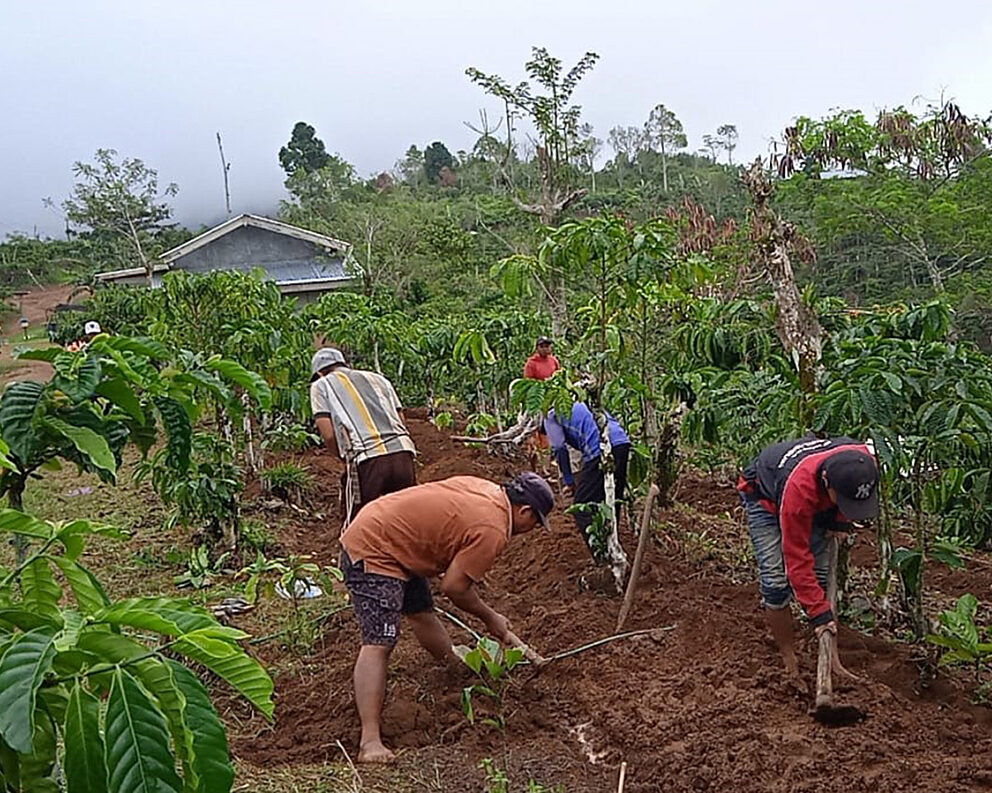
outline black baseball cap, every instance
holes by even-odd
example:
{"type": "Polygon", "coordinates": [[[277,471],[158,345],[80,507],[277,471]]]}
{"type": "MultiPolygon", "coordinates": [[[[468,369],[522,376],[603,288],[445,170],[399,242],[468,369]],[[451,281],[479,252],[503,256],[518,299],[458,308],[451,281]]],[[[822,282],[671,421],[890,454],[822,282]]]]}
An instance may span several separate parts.
{"type": "Polygon", "coordinates": [[[856,522],[876,519],[879,511],[879,497],[878,490],[879,474],[877,466],[873,458],[864,452],[853,450],[843,450],[832,455],[823,463],[822,470],[826,477],[828,487],[834,489],[837,495],[837,506],[846,518],[856,522]]]}
{"type": "Polygon", "coordinates": [[[545,529],[549,528],[547,516],[554,508],[554,495],[550,486],[544,478],[533,472],[528,471],[520,474],[507,484],[508,489],[520,496],[521,500],[535,512],[545,529]]]}
{"type": "Polygon", "coordinates": [[[536,342],[536,347],[544,344],[553,344],[553,340],[546,336],[540,336],[536,342]]]}

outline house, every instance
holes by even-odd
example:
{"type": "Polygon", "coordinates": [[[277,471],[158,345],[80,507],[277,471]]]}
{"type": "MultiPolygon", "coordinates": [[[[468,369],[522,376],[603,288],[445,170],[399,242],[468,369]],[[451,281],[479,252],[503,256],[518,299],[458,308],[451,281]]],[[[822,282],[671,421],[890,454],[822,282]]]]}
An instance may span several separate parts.
{"type": "MultiPolygon", "coordinates": [[[[327,291],[352,286],[355,281],[346,269],[351,253],[351,245],[333,238],[265,217],[243,213],[162,254],[154,265],[153,286],[159,286],[164,272],[178,270],[195,273],[204,273],[219,270],[237,270],[247,272],[260,268],[275,282],[282,293],[296,298],[302,303],[311,302],[327,291]]],[[[144,268],[131,268],[98,274],[97,278],[102,282],[126,285],[143,285],[148,282],[144,268]]]]}

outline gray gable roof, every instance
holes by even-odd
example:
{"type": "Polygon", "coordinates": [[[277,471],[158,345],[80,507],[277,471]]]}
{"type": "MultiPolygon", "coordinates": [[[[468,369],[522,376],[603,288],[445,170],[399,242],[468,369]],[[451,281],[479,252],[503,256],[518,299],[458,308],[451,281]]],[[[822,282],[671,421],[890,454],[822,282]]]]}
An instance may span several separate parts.
{"type": "MultiPolygon", "coordinates": [[[[352,249],[349,244],[324,235],[261,216],[244,214],[225,222],[162,254],[155,266],[156,273],[172,270],[203,273],[219,270],[251,271],[259,267],[280,287],[311,285],[315,289],[340,287],[352,280],[345,267],[352,249]]],[[[99,278],[106,281],[133,282],[145,273],[141,268],[102,273],[99,278]]]]}

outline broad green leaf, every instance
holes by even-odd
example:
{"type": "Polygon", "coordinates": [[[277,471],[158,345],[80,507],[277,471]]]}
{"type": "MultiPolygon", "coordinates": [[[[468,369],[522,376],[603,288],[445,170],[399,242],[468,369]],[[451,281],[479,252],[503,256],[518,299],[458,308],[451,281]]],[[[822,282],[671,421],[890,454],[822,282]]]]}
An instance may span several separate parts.
{"type": "Polygon", "coordinates": [[[145,420],[145,414],[139,398],[127,381],[119,377],[102,381],[96,388],[95,392],[123,410],[137,422],[142,425],[145,420]]]}
{"type": "Polygon", "coordinates": [[[271,390],[262,376],[255,372],[247,369],[235,360],[212,358],[205,363],[203,368],[209,371],[214,371],[227,380],[244,388],[260,406],[262,410],[267,410],[271,407],[272,397],[271,390]]]}
{"type": "Polygon", "coordinates": [[[23,793],[59,793],[59,788],[54,778],[57,747],[54,726],[50,717],[40,709],[36,713],[30,753],[20,757],[20,788],[23,793]]]}
{"type": "Polygon", "coordinates": [[[105,471],[113,477],[116,473],[117,463],[108,444],[107,439],[88,427],[76,426],[55,417],[48,417],[43,420],[45,425],[71,442],[78,452],[96,468],[105,471]]]}
{"type": "Polygon", "coordinates": [[[172,739],[174,749],[183,769],[184,791],[195,791],[200,784],[193,764],[194,750],[194,737],[187,726],[185,715],[186,699],[176,682],[172,667],[161,657],[153,657],[138,661],[129,666],[129,670],[136,676],[146,690],[152,695],[163,714],[172,739]]]}
{"type": "Polygon", "coordinates": [[[0,609],[0,625],[11,625],[25,632],[44,626],[61,627],[62,622],[61,613],[55,618],[40,614],[36,611],[13,607],[0,609]]]}
{"type": "Polygon", "coordinates": [[[58,605],[63,593],[62,589],[56,582],[46,558],[39,558],[27,565],[22,571],[20,577],[22,592],[22,605],[50,621],[57,624],[61,622],[61,613],[58,605]]]}
{"type": "Polygon", "coordinates": [[[86,623],[84,616],[77,611],[72,609],[67,609],[62,612],[63,624],[63,629],[57,636],[55,642],[55,647],[58,652],[64,652],[74,648],[77,642],[81,631],[86,623]]]}
{"type": "Polygon", "coordinates": [[[192,761],[198,780],[197,793],[227,793],[231,788],[234,778],[234,770],[230,761],[225,728],[211,702],[208,691],[197,677],[183,665],[171,660],[167,662],[171,668],[176,682],[186,700],[185,719],[188,730],[192,732],[194,753],[192,761]]]}
{"type": "Polygon", "coordinates": [[[14,356],[17,360],[32,361],[39,361],[53,364],[58,356],[65,351],[61,348],[56,346],[51,347],[31,349],[26,348],[18,349],[14,356]]]}
{"type": "Polygon", "coordinates": [[[32,736],[35,730],[35,704],[38,689],[45,675],[51,667],[55,654],[53,643],[56,633],[55,628],[44,626],[25,633],[14,642],[0,660],[0,734],[8,745],[21,754],[31,753],[32,736]]]}
{"type": "Polygon", "coordinates": [[[167,452],[166,459],[168,467],[178,473],[184,473],[189,467],[192,444],[192,426],[189,415],[181,403],[170,397],[159,396],[154,398],[154,403],[158,411],[167,435],[167,452]]]}
{"type": "Polygon", "coordinates": [[[94,350],[110,349],[120,352],[127,352],[157,360],[169,360],[169,352],[165,345],[155,340],[145,337],[132,337],[131,336],[109,336],[94,342],[91,346],[94,350]]]}
{"type": "Polygon", "coordinates": [[[105,762],[105,748],[100,729],[100,702],[77,681],[70,694],[64,729],[65,755],[65,773],[68,793],[104,793],[107,789],[107,770],[105,762]]]}
{"type": "Polygon", "coordinates": [[[0,469],[17,470],[17,464],[9,457],[10,449],[6,442],[0,438],[0,469]]]}
{"type": "Polygon", "coordinates": [[[18,510],[3,507],[0,511],[0,532],[6,532],[44,539],[51,537],[54,531],[50,524],[18,510]]]}
{"type": "Polygon", "coordinates": [[[71,373],[60,371],[59,362],[55,363],[56,372],[51,384],[53,388],[66,394],[73,403],[78,403],[89,399],[100,382],[102,374],[102,370],[98,358],[87,354],[78,364],[71,373]]]}
{"type": "Polygon", "coordinates": [[[118,668],[114,673],[105,719],[105,761],[109,771],[108,790],[112,793],[180,793],[182,784],[175,770],[175,759],[169,748],[169,735],[163,715],[133,677],[125,670],[118,668]]]}
{"type": "Polygon", "coordinates": [[[37,440],[37,434],[32,424],[36,412],[44,391],[44,385],[31,381],[20,381],[8,385],[0,399],[0,433],[11,451],[22,464],[31,462],[32,453],[37,440]]]}
{"type": "Polygon", "coordinates": [[[109,605],[110,601],[98,579],[87,569],[79,563],[65,557],[54,556],[49,559],[57,565],[65,577],[80,609],[85,614],[92,615],[109,605]]]}
{"type": "Polygon", "coordinates": [[[273,691],[273,683],[267,672],[257,661],[246,654],[239,646],[198,633],[192,633],[177,641],[172,647],[175,651],[206,667],[223,678],[265,715],[271,719],[274,708],[271,698],[273,691]]]}
{"type": "Polygon", "coordinates": [[[237,629],[220,625],[212,614],[203,608],[178,599],[162,598],[132,598],[112,604],[95,615],[95,621],[149,630],[171,636],[178,636],[196,631],[203,635],[232,641],[246,638],[247,634],[237,629]]]}
{"type": "Polygon", "coordinates": [[[148,648],[136,641],[120,634],[111,632],[105,629],[95,629],[91,627],[82,632],[77,643],[77,649],[91,654],[104,663],[114,664],[132,660],[148,652],[148,648]]]}

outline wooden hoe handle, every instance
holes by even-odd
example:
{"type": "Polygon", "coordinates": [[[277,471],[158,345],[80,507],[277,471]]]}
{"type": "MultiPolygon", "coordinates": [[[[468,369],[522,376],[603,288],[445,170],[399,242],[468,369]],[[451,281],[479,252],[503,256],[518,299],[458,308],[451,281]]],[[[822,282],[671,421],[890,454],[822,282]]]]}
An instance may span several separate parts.
{"type": "MultiPolygon", "coordinates": [[[[831,705],[833,698],[831,673],[833,656],[835,649],[835,635],[826,629],[820,635],[819,639],[816,694],[815,704],[817,708],[831,705]]],[[[834,536],[830,541],[827,597],[832,609],[836,609],[838,548],[838,539],[834,536]]]]}
{"type": "Polygon", "coordinates": [[[530,647],[512,632],[508,632],[507,638],[509,644],[518,649],[522,650],[526,659],[536,666],[541,666],[548,662],[542,656],[530,647]]]}

